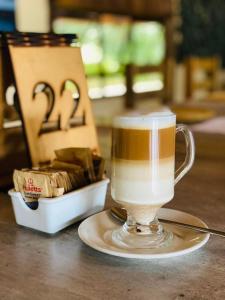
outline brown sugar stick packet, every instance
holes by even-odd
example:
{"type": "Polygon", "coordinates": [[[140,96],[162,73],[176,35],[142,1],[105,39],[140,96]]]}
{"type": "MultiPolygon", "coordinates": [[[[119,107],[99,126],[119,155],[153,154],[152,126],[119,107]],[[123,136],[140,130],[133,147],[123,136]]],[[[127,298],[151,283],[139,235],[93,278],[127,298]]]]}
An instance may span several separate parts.
{"type": "Polygon", "coordinates": [[[65,149],[60,149],[55,151],[56,156],[57,160],[61,161],[75,164],[80,166],[84,168],[85,175],[86,173],[88,177],[88,178],[91,183],[96,181],[96,175],[95,177],[93,162],[91,149],[87,148],[63,148],[65,149]]]}
{"type": "Polygon", "coordinates": [[[58,186],[63,186],[65,190],[65,192],[68,192],[72,190],[72,185],[69,178],[67,173],[66,172],[58,171],[56,176],[56,181],[58,186]]]}
{"type": "Polygon", "coordinates": [[[67,149],[62,149],[58,151],[57,151],[56,155],[59,161],[60,160],[61,160],[81,166],[84,170],[84,175],[85,173],[86,178],[89,178],[88,183],[95,182],[96,180],[94,170],[92,157],[91,150],[88,148],[69,148],[67,149]]]}
{"type": "Polygon", "coordinates": [[[59,186],[63,186],[66,192],[76,189],[87,184],[87,181],[84,176],[84,171],[82,167],[71,164],[58,161],[58,163],[55,159],[50,167],[41,168],[40,170],[34,172],[36,172],[49,173],[54,175],[57,183],[56,185],[59,186]],[[83,178],[83,182],[81,182],[82,177],[83,178]],[[78,173],[76,176],[76,172],[78,173]]]}
{"type": "Polygon", "coordinates": [[[88,183],[86,178],[85,177],[84,172],[84,168],[79,165],[78,165],[71,163],[63,162],[56,159],[52,161],[52,168],[58,169],[62,169],[72,174],[77,175],[81,184],[84,185],[88,183]]]}
{"type": "Polygon", "coordinates": [[[53,190],[53,197],[57,197],[63,195],[67,190],[67,188],[63,182],[62,183],[60,182],[59,184],[58,180],[57,180],[60,175],[58,174],[60,173],[54,173],[56,174],[52,173],[54,174],[50,175],[51,177],[51,182],[53,190]]]}
{"type": "Polygon", "coordinates": [[[105,160],[101,157],[97,155],[94,155],[93,153],[93,162],[95,174],[97,180],[101,180],[103,177],[105,164],[105,160]]]}
{"type": "Polygon", "coordinates": [[[84,174],[84,170],[81,166],[70,163],[63,162],[56,159],[52,162],[51,166],[52,168],[57,169],[61,169],[65,170],[68,174],[74,189],[84,186],[88,184],[88,180],[85,178],[84,174]]]}
{"type": "Polygon", "coordinates": [[[54,177],[54,182],[56,182],[56,186],[59,187],[64,187],[65,191],[66,192],[71,191],[73,188],[71,181],[69,177],[69,175],[66,170],[62,169],[62,168],[57,170],[51,167],[46,167],[48,168],[41,169],[39,170],[46,173],[52,175],[52,180],[54,177]]]}

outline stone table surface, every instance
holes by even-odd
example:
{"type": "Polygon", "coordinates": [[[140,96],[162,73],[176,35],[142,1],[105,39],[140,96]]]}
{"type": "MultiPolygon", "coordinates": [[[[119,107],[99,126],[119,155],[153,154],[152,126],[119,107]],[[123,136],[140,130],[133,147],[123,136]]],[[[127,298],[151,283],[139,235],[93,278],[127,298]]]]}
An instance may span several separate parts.
{"type": "MultiPolygon", "coordinates": [[[[220,237],[212,236],[204,247],[192,253],[179,257],[157,260],[140,260],[119,258],[97,252],[82,243],[78,236],[77,229],[79,224],[73,225],[57,234],[52,236],[18,226],[15,221],[10,200],[6,193],[0,193],[0,299],[46,299],[147,299],[225,299],[225,239],[220,237]]],[[[174,200],[167,206],[188,212],[199,217],[207,223],[209,227],[225,230],[225,135],[195,134],[197,154],[194,166],[188,175],[176,186],[174,200]]],[[[108,192],[107,201],[107,206],[110,206],[111,200],[108,192]]]]}

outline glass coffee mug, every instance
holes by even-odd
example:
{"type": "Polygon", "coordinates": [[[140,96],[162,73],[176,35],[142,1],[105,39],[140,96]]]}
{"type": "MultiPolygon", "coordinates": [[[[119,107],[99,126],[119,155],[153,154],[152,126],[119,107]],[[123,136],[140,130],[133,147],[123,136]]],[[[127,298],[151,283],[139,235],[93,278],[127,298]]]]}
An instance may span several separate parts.
{"type": "Polygon", "coordinates": [[[157,219],[157,212],[163,205],[172,200],[174,193],[174,186],[190,169],[193,164],[195,150],[193,136],[189,129],[184,125],[176,125],[176,116],[170,111],[164,111],[162,112],[156,112],[146,115],[131,115],[116,117],[113,124],[112,149],[112,163],[111,192],[113,200],[122,206],[127,212],[127,221],[121,228],[117,229],[112,232],[112,240],[118,245],[133,248],[155,248],[167,245],[174,235],[171,232],[165,231],[157,219]],[[186,154],[185,161],[175,173],[175,135],[179,132],[183,133],[186,145],[186,154]]]}

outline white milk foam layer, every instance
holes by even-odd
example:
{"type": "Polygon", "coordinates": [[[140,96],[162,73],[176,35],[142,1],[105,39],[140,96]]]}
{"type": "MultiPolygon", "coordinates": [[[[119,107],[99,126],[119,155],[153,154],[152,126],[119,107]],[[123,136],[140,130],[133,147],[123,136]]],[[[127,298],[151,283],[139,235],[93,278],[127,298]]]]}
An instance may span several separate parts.
{"type": "Polygon", "coordinates": [[[129,114],[122,116],[115,117],[113,123],[113,127],[115,128],[136,129],[160,129],[175,126],[176,120],[176,115],[171,112],[169,109],[163,111],[153,112],[146,114],[135,113],[129,114]]]}
{"type": "Polygon", "coordinates": [[[113,162],[112,173],[112,196],[115,201],[126,202],[131,204],[146,205],[162,205],[170,201],[174,195],[174,156],[169,158],[148,162],[150,161],[138,161],[116,160],[113,162]]]}

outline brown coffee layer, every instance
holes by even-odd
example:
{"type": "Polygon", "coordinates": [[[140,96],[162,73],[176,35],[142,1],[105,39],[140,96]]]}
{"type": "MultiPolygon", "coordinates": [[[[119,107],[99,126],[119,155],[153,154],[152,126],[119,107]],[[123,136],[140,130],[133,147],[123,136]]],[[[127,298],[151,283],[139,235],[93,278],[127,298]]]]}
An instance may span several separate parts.
{"type": "Polygon", "coordinates": [[[156,158],[161,159],[169,157],[174,156],[175,150],[175,126],[166,128],[150,130],[142,129],[136,129],[114,128],[113,131],[113,146],[112,144],[113,157],[118,159],[135,160],[151,160],[156,158]]]}

